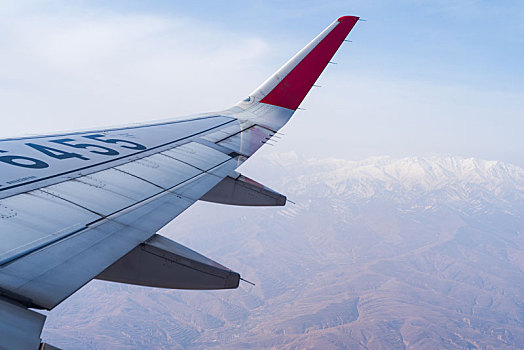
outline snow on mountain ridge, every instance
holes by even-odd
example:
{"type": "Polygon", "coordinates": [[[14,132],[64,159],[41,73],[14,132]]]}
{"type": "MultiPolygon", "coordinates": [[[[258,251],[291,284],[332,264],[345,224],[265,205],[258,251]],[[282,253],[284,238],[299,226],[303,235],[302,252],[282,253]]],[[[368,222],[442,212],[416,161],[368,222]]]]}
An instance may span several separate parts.
{"type": "Polygon", "coordinates": [[[391,196],[397,200],[412,200],[422,196],[432,195],[436,200],[454,201],[463,199],[489,201],[505,199],[524,201],[524,169],[503,162],[451,156],[408,157],[397,159],[385,156],[381,157],[372,157],[359,161],[352,161],[333,158],[321,159],[305,158],[293,152],[271,155],[266,158],[271,166],[289,169],[292,174],[285,180],[296,195],[313,191],[320,195],[336,195],[369,199],[379,195],[391,196]]]}

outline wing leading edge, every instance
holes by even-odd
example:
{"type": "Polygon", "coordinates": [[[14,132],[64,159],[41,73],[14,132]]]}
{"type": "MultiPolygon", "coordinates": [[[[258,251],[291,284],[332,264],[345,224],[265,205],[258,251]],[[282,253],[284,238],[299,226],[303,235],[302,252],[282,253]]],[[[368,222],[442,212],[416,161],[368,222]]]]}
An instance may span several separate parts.
{"type": "Polygon", "coordinates": [[[7,316],[0,319],[0,348],[38,348],[45,316],[27,308],[51,309],[94,278],[166,288],[207,289],[237,288],[240,275],[207,258],[155,233],[198,200],[237,205],[284,205],[286,200],[284,196],[236,172],[236,168],[250,157],[290,119],[357,21],[359,17],[345,16],[335,21],[244,100],[228,110],[198,115],[192,118],[103,130],[0,140],[0,238],[3,242],[0,248],[0,314],[7,316]]]}

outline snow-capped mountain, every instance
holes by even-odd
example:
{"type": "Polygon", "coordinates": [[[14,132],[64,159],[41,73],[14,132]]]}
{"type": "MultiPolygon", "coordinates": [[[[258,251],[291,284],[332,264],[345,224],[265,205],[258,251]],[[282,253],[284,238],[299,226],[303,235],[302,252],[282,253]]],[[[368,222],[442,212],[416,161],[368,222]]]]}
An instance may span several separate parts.
{"type": "Polygon", "coordinates": [[[332,196],[352,201],[389,200],[399,204],[410,205],[429,206],[441,204],[464,206],[474,204],[480,206],[490,203],[497,206],[510,204],[516,209],[524,205],[524,169],[498,161],[492,161],[470,158],[446,156],[412,157],[397,159],[389,157],[373,157],[358,161],[351,161],[332,158],[326,159],[307,159],[292,152],[283,154],[273,154],[260,161],[266,170],[270,168],[272,174],[280,174],[279,169],[292,169],[291,174],[287,174],[274,183],[284,186],[293,197],[327,197],[332,196]]]}

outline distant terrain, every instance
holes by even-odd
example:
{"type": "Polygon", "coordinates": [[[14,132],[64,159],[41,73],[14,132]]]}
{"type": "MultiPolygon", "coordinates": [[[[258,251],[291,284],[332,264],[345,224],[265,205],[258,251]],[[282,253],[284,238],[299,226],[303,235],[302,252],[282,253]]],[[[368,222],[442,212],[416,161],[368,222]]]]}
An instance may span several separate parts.
{"type": "Polygon", "coordinates": [[[242,283],[239,289],[226,291],[171,291],[93,281],[50,313],[43,335],[44,340],[65,349],[237,349],[241,348],[312,349],[350,348],[357,349],[524,349],[524,170],[502,162],[443,156],[396,159],[377,157],[357,162],[333,159],[307,159],[291,154],[256,157],[247,164],[246,174],[285,194],[296,203],[282,208],[242,208],[199,203],[167,226],[163,234],[204,254],[240,273],[257,286],[242,283]]]}

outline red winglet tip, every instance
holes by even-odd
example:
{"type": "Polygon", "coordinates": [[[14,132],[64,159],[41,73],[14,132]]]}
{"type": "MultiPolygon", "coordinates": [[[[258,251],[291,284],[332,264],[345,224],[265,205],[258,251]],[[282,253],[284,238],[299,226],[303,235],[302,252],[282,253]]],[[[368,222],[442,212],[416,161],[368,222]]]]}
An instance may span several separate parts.
{"type": "Polygon", "coordinates": [[[352,19],[352,20],[356,21],[360,18],[356,16],[343,16],[337,19],[338,22],[342,22],[346,20],[352,19]]]}
{"type": "Polygon", "coordinates": [[[338,19],[338,23],[334,23],[328,28],[329,30],[321,40],[315,43],[310,52],[298,61],[286,76],[281,79],[275,87],[260,100],[260,102],[277,106],[292,110],[296,110],[340,46],[349,33],[357,22],[359,18],[355,16],[343,16],[338,19]]]}

